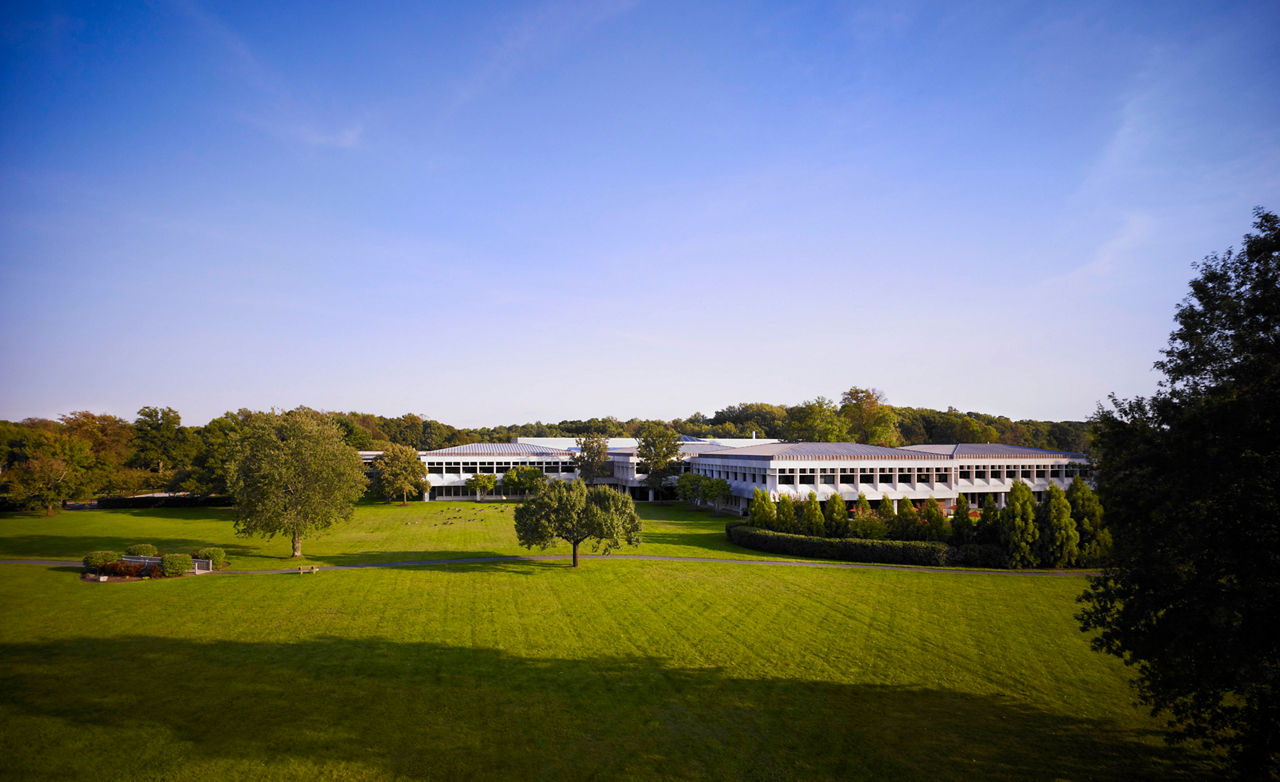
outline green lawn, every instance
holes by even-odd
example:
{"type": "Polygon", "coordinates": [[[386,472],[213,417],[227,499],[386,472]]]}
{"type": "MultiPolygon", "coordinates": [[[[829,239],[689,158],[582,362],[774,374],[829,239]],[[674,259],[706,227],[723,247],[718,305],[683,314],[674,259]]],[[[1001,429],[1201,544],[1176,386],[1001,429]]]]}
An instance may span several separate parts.
{"type": "MultiPolygon", "coordinates": [[[[247,538],[234,535],[230,509],[201,508],[195,509],[111,510],[67,511],[48,519],[36,512],[0,514],[0,558],[38,558],[79,559],[90,550],[123,550],[131,544],[143,542],[156,544],[162,552],[188,552],[210,544],[226,548],[235,570],[271,569],[294,565],[288,538],[247,538]]],[[[514,534],[513,503],[433,502],[406,505],[360,504],[352,522],[303,539],[306,564],[337,565],[518,554],[568,554],[568,545],[530,550],[520,547],[514,534]]],[[[722,529],[731,517],[643,503],[636,506],[644,521],[644,541],[639,548],[624,547],[616,553],[754,559],[782,559],[774,555],[746,550],[728,543],[722,529]]]]}
{"type": "MultiPolygon", "coordinates": [[[[72,568],[0,565],[0,744],[6,776],[34,778],[217,777],[248,779],[339,778],[569,778],[1162,779],[1206,773],[1198,758],[1162,746],[1151,721],[1133,706],[1120,663],[1092,652],[1071,618],[1083,578],[616,560],[588,560],[576,571],[561,562],[514,562],[322,572],[314,575],[226,575],[121,584],[82,584],[72,568]]],[[[444,505],[363,508],[355,525],[311,543],[317,563],[519,551],[509,533],[509,508],[444,505]]],[[[220,513],[67,513],[50,520],[0,516],[4,556],[63,556],[145,540],[170,548],[232,542],[220,513]]],[[[750,556],[723,543],[722,520],[646,506],[652,536],[643,553],[750,556]]],[[[279,566],[288,544],[241,541],[236,564],[279,566]]]]}

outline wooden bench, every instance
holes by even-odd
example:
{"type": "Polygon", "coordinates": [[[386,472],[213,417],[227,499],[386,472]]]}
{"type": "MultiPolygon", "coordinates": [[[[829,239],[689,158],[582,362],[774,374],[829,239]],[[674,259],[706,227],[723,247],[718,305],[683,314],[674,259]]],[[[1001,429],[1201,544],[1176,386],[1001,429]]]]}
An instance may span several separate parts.
{"type": "Polygon", "coordinates": [[[313,565],[314,566],[299,566],[298,569],[299,574],[308,573],[314,573],[318,572],[319,568],[313,565]]]}

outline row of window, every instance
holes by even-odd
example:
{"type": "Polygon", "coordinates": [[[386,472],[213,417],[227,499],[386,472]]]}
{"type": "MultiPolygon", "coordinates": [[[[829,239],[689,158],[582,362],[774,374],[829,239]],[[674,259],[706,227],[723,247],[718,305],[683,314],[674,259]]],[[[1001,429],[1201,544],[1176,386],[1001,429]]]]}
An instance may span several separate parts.
{"type": "Polygon", "coordinates": [[[427,462],[426,466],[428,475],[463,474],[493,474],[502,475],[515,466],[528,466],[540,469],[546,474],[563,474],[576,472],[575,466],[572,461],[556,462],[511,462],[427,462]]]}

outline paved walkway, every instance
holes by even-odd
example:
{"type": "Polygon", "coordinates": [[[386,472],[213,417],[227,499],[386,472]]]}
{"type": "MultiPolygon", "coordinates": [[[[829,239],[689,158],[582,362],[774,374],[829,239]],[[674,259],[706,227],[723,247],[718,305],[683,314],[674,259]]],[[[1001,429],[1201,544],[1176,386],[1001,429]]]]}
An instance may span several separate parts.
{"type": "MultiPolygon", "coordinates": [[[[580,559],[615,559],[722,564],[758,565],[824,568],[895,570],[943,574],[1069,577],[1084,575],[1095,575],[1097,571],[1031,571],[984,569],[954,569],[904,565],[810,561],[642,555],[616,555],[580,554],[580,559]]],[[[571,554],[559,555],[514,555],[370,563],[345,565],[317,566],[319,571],[342,570],[514,562],[563,561],[571,560],[571,554]]],[[[0,564],[20,564],[54,566],[82,566],[80,560],[0,559],[0,564]]],[[[220,571],[217,575],[242,575],[298,573],[298,566],[287,568],[256,570],[234,570],[220,571]]]]}

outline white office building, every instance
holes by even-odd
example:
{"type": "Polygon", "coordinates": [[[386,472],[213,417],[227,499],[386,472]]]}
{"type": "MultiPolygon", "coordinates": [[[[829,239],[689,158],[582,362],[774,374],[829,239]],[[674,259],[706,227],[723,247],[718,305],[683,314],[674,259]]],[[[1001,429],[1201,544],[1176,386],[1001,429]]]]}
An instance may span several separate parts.
{"type": "MultiPolygon", "coordinates": [[[[1064,490],[1075,476],[1089,476],[1089,462],[1083,454],[996,444],[942,444],[889,448],[855,443],[781,442],[773,440],[706,440],[687,437],[681,445],[681,471],[727,480],[731,488],[729,507],[745,511],[755,489],[763,489],[773,500],[783,495],[804,500],[812,490],[823,501],[835,494],[850,502],[863,493],[869,501],[934,498],[947,507],[963,492],[971,505],[979,505],[991,494],[1000,506],[1016,480],[1026,483],[1038,497],[1053,484],[1064,490]]],[[[576,448],[572,438],[521,438],[511,443],[470,444],[420,453],[431,488],[425,499],[473,499],[475,494],[466,488],[466,480],[476,474],[494,474],[499,486],[491,496],[505,497],[501,477],[514,466],[534,466],[552,479],[571,480],[578,476],[573,460],[576,448]]],[[[613,486],[641,501],[654,499],[636,454],[637,445],[634,439],[610,440],[608,471],[596,483],[613,486]]],[[[377,452],[361,452],[368,462],[377,452]]]]}

